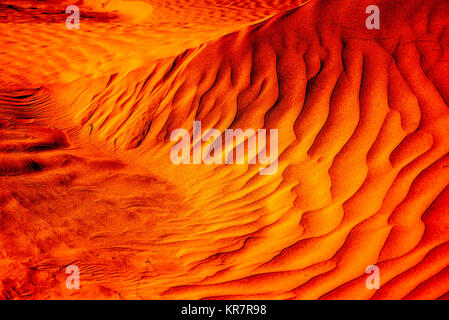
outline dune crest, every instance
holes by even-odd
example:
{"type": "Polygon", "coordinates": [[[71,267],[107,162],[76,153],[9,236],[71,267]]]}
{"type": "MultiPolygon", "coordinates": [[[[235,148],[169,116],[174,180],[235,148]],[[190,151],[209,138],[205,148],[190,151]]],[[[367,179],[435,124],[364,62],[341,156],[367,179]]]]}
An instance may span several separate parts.
{"type": "MultiPolygon", "coordinates": [[[[64,71],[51,85],[34,82],[38,74],[28,77],[34,88],[30,91],[5,84],[0,96],[1,110],[0,152],[7,154],[0,163],[2,219],[0,281],[2,298],[132,298],[197,299],[436,299],[448,296],[449,236],[448,186],[449,182],[449,87],[448,83],[449,4],[444,0],[416,1],[406,2],[380,1],[381,30],[368,30],[365,25],[367,1],[311,1],[295,9],[285,10],[260,22],[234,24],[231,31],[195,46],[178,46],[175,56],[142,54],[142,46],[135,50],[133,58],[111,59],[100,72],[64,79],[64,71]],[[180,127],[193,134],[195,120],[205,129],[279,129],[279,156],[277,174],[261,176],[259,164],[176,165],[170,159],[171,133],[180,127]],[[64,287],[64,267],[75,263],[83,272],[82,289],[74,294],[64,287]],[[366,288],[367,266],[378,265],[382,282],[379,291],[366,288]]],[[[156,12],[159,2],[150,2],[156,12]]]]}

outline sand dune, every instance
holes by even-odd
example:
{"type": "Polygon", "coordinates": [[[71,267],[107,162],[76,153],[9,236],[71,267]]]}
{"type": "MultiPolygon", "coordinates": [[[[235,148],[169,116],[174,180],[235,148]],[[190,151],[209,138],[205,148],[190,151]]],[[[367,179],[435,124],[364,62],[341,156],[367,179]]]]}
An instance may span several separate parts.
{"type": "Polygon", "coordinates": [[[368,30],[365,25],[367,1],[291,1],[145,1],[81,1],[81,30],[66,30],[64,14],[57,14],[68,2],[58,0],[46,5],[35,2],[6,1],[0,21],[2,48],[0,63],[5,74],[0,86],[0,297],[6,299],[76,298],[151,299],[443,299],[449,296],[449,156],[449,86],[448,81],[449,6],[447,1],[379,1],[382,17],[380,30],[368,30]],[[278,173],[260,176],[260,164],[220,165],[175,165],[170,161],[171,131],[183,127],[193,135],[193,121],[201,121],[203,129],[279,129],[278,173]],[[65,266],[75,264],[81,269],[81,290],[68,290],[65,285],[65,266]],[[377,290],[367,289],[365,269],[371,265],[379,266],[381,287],[377,290]]]}

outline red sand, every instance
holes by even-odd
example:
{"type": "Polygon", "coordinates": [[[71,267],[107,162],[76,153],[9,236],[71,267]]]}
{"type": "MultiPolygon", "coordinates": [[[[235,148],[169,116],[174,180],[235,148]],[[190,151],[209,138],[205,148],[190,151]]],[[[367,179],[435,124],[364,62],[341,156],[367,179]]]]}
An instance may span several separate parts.
{"type": "Polygon", "coordinates": [[[449,80],[449,3],[443,0],[419,1],[377,1],[381,11],[381,30],[365,29],[367,1],[310,1],[301,6],[302,1],[162,1],[77,1],[81,11],[81,30],[66,30],[64,10],[69,1],[6,1],[0,5],[0,65],[3,72],[0,90],[0,298],[6,299],[135,299],[193,299],[208,298],[267,299],[441,299],[449,297],[449,80]],[[200,120],[205,128],[254,128],[279,129],[279,169],[276,175],[261,176],[257,165],[173,165],[170,161],[170,133],[177,128],[191,129],[193,120],[200,120]],[[81,269],[81,290],[67,290],[65,268],[73,263],[81,269]],[[381,289],[372,291],[365,287],[367,266],[375,264],[380,268],[381,289]]]}

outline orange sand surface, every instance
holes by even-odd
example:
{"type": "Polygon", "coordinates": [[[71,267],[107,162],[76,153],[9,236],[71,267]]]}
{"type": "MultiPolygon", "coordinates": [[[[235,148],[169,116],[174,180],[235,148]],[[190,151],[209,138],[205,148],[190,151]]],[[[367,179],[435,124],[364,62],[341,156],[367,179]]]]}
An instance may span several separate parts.
{"type": "Polygon", "coordinates": [[[29,1],[7,0],[0,2],[0,299],[448,299],[449,291],[449,2],[445,0],[376,1],[381,13],[381,29],[367,30],[365,8],[374,1],[338,0],[283,1],[279,0],[140,0],[29,1]],[[279,168],[275,175],[259,175],[260,165],[174,165],[170,160],[170,133],[177,128],[191,130],[194,119],[202,122],[203,128],[232,129],[279,129],[279,168]],[[81,29],[67,30],[65,7],[76,4],[81,10],[81,29]],[[80,267],[80,290],[66,289],[66,266],[73,265],[80,267]],[[380,271],[380,288],[372,291],[366,287],[366,267],[377,264],[380,271]]]}

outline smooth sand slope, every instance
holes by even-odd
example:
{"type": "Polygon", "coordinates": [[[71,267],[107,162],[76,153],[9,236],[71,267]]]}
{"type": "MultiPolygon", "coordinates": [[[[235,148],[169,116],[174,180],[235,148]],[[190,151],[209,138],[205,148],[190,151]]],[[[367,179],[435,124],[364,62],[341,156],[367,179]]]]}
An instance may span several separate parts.
{"type": "Polygon", "coordinates": [[[367,1],[262,1],[78,1],[82,12],[80,31],[65,29],[65,1],[8,1],[0,6],[1,65],[4,75],[0,83],[0,293],[2,299],[66,298],[149,299],[213,299],[436,299],[449,297],[449,76],[449,5],[447,1],[380,1],[381,30],[368,30],[365,25],[367,1]],[[200,120],[204,129],[279,129],[279,167],[276,175],[259,175],[260,165],[172,165],[170,133],[179,127],[192,131],[193,120],[200,120]],[[74,264],[81,269],[81,290],[67,290],[65,267],[74,264]],[[380,268],[380,290],[366,289],[366,267],[375,264],[380,268]]]}

